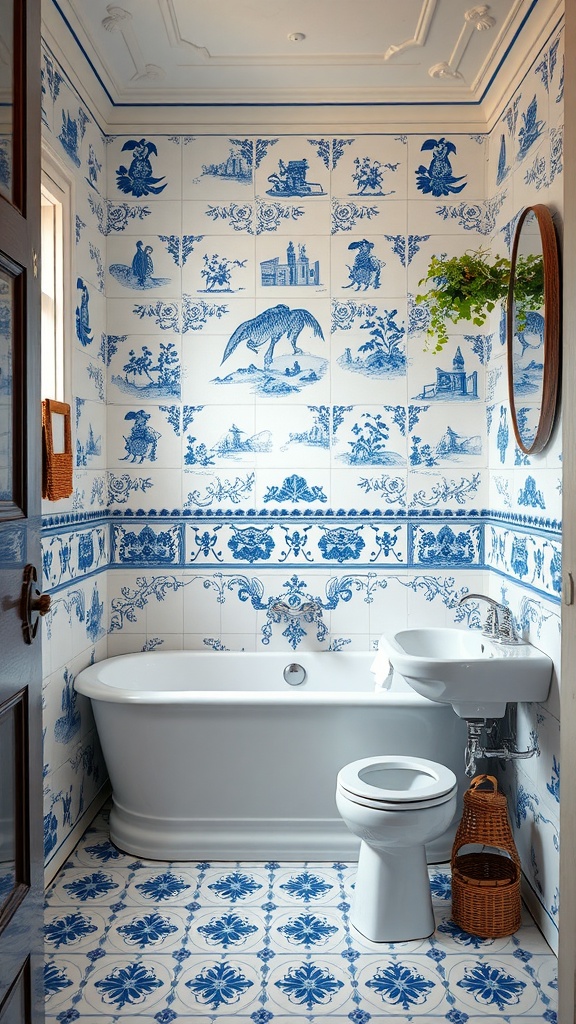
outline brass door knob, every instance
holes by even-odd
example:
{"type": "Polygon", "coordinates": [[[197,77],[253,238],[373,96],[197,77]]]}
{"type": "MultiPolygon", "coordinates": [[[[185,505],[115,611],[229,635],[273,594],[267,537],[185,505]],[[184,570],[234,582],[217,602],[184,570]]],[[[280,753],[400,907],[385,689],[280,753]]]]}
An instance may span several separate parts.
{"type": "Polygon", "coordinates": [[[35,585],[37,581],[37,572],[34,565],[29,564],[24,568],[20,607],[24,642],[28,645],[32,643],[37,633],[40,618],[46,615],[50,609],[51,603],[50,595],[41,593],[35,585]]]}

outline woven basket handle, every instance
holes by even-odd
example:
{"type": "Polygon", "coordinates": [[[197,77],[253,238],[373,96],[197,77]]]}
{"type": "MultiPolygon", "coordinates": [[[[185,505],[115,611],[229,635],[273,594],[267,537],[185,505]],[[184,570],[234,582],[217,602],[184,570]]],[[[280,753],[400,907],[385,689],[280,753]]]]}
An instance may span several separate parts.
{"type": "Polygon", "coordinates": [[[469,787],[469,791],[475,792],[485,783],[492,783],[493,792],[495,795],[498,791],[498,785],[497,780],[494,776],[486,774],[482,774],[473,778],[469,787]]]}

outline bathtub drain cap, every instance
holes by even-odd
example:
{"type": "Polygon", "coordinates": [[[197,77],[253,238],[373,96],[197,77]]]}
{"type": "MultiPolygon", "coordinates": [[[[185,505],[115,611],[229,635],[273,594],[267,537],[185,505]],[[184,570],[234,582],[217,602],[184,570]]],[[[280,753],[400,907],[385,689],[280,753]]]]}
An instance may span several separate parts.
{"type": "Polygon", "coordinates": [[[306,670],[300,665],[296,663],[292,663],[284,668],[283,675],[284,679],[290,686],[297,686],[303,684],[306,678],[306,670]]]}

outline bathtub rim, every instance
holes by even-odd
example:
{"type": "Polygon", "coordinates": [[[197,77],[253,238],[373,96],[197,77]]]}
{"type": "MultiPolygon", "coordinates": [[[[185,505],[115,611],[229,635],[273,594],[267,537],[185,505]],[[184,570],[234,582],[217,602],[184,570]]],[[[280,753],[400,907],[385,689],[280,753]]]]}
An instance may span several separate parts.
{"type": "MultiPolygon", "coordinates": [[[[235,690],[231,689],[181,690],[140,690],[111,685],[102,676],[103,666],[126,661],[134,662],[142,658],[159,658],[172,655],[202,656],[206,659],[216,657],[228,660],[237,659],[245,654],[259,658],[271,655],[280,662],[284,659],[293,660],[311,655],[332,654],[335,659],[340,656],[340,652],[302,652],[293,656],[284,652],[212,652],[190,650],[184,651],[139,652],[102,659],[79,672],[74,681],[74,691],[98,702],[137,705],[209,705],[268,706],[348,706],[425,707],[429,710],[444,711],[448,705],[432,701],[416,692],[399,676],[405,688],[398,690],[385,688],[375,685],[371,690],[305,690],[286,684],[286,689],[270,690],[235,690]]],[[[355,651],[345,655],[355,655],[368,660],[374,657],[374,652],[355,651]]]]}

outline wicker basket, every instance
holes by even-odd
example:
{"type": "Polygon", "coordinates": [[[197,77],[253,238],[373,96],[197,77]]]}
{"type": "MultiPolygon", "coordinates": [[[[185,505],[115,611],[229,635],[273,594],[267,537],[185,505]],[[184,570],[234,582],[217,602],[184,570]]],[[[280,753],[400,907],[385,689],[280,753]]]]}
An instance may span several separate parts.
{"type": "Polygon", "coordinates": [[[497,781],[493,776],[479,775],[474,778],[464,796],[464,810],[454,841],[451,860],[452,876],[452,919],[461,928],[471,934],[484,938],[497,938],[512,934],[519,928],[521,919],[520,862],[508,819],[506,797],[498,791],[497,781]],[[488,851],[460,853],[461,848],[472,845],[490,847],[488,851]]]}

